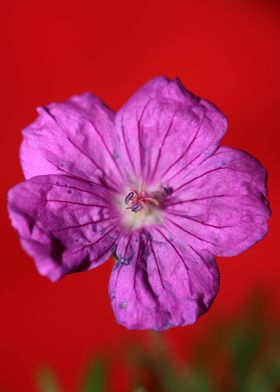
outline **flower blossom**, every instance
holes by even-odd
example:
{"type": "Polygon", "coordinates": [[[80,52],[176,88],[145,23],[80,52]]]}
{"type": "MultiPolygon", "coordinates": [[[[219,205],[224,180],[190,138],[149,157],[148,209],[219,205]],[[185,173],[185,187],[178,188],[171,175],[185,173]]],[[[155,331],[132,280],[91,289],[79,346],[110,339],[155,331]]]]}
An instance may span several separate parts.
{"type": "Polygon", "coordinates": [[[163,330],[171,327],[191,324],[210,307],[219,289],[219,273],[214,256],[234,256],[247,249],[261,239],[267,233],[267,223],[270,213],[266,196],[266,171],[258,161],[243,151],[221,146],[220,142],[227,129],[227,121],[223,114],[209,102],[193,95],[184,88],[178,79],[172,81],[160,76],[140,88],[116,114],[91,93],[75,96],[62,103],[54,103],[38,109],[39,115],[35,122],[24,129],[20,155],[21,163],[26,180],[9,191],[9,211],[13,227],[18,231],[22,246],[34,260],[39,273],[54,281],[69,273],[93,269],[113,257],[115,263],[109,280],[109,295],[117,322],[130,329],[146,329],[163,330]]]}

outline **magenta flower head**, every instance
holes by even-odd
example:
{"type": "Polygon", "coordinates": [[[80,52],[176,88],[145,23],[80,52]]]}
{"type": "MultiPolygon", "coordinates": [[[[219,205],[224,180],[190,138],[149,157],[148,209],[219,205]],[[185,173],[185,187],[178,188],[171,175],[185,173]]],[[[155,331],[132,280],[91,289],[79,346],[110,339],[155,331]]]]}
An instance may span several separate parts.
{"type": "Polygon", "coordinates": [[[34,260],[39,273],[54,281],[69,273],[95,268],[113,256],[115,260],[109,283],[109,293],[117,322],[131,329],[149,329],[160,330],[194,323],[198,317],[209,309],[219,289],[219,273],[214,257],[237,255],[261,239],[267,231],[267,221],[270,215],[266,194],[266,172],[260,163],[243,151],[218,146],[227,129],[227,122],[224,116],[215,106],[185,90],[179,80],[172,81],[160,76],[143,86],[116,114],[91,93],[75,96],[63,103],[54,103],[38,109],[39,115],[36,121],[24,130],[20,158],[26,180],[9,191],[9,210],[12,224],[18,232],[22,246],[34,260]]]}

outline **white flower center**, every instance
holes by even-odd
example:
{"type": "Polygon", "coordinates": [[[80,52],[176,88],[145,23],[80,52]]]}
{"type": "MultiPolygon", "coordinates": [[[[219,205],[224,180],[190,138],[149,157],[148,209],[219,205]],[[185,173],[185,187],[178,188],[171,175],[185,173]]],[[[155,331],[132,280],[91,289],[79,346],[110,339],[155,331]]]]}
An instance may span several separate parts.
{"type": "Polygon", "coordinates": [[[165,187],[160,186],[156,188],[156,190],[153,189],[146,191],[143,182],[139,188],[135,187],[128,189],[125,197],[123,196],[119,198],[119,203],[123,220],[124,226],[131,230],[138,229],[142,227],[161,223],[163,219],[163,215],[161,207],[162,203],[166,197],[170,194],[170,189],[165,187]]]}

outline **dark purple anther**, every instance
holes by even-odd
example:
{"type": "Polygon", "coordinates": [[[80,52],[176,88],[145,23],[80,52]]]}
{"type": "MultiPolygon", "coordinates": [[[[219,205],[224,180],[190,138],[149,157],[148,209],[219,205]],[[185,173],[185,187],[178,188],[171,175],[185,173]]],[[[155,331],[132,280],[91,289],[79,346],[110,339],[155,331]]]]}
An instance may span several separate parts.
{"type": "Polygon", "coordinates": [[[140,211],[142,208],[141,204],[135,204],[131,209],[131,211],[135,213],[140,211]]]}
{"type": "Polygon", "coordinates": [[[164,186],[162,187],[164,191],[167,196],[171,195],[173,193],[173,189],[172,188],[167,186],[164,186]]]}
{"type": "Polygon", "coordinates": [[[131,191],[132,192],[129,192],[125,199],[125,204],[127,205],[129,202],[130,201],[134,198],[135,194],[135,193],[131,191]]]}

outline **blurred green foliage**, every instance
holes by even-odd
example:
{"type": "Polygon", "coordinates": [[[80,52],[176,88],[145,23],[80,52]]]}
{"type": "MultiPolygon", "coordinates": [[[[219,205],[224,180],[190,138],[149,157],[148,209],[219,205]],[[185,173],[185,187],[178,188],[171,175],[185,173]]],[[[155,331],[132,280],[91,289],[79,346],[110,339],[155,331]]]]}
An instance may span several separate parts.
{"type": "Polygon", "coordinates": [[[40,392],[61,392],[61,390],[58,385],[56,378],[52,371],[48,368],[43,368],[45,369],[41,369],[38,373],[37,380],[39,387],[40,392]]]}
{"type": "Polygon", "coordinates": [[[79,390],[82,392],[105,392],[106,390],[106,377],[108,377],[106,368],[106,364],[105,359],[101,358],[99,359],[93,360],[89,365],[87,372],[86,372],[82,388],[79,390]]]}
{"type": "MultiPolygon", "coordinates": [[[[237,318],[217,323],[195,347],[191,360],[178,362],[170,354],[164,341],[164,334],[150,332],[150,347],[148,348],[136,343],[127,347],[121,354],[130,379],[130,387],[129,392],[275,392],[280,391],[280,325],[271,321],[265,314],[265,302],[261,296],[256,296],[249,304],[241,315],[237,318]]],[[[98,358],[90,363],[86,371],[82,385],[77,392],[110,392],[108,381],[110,377],[110,361],[103,358],[98,358]]],[[[38,382],[39,392],[66,392],[59,388],[54,375],[48,369],[39,373],[38,382]]],[[[117,392],[113,388],[111,392],[117,392]]]]}

